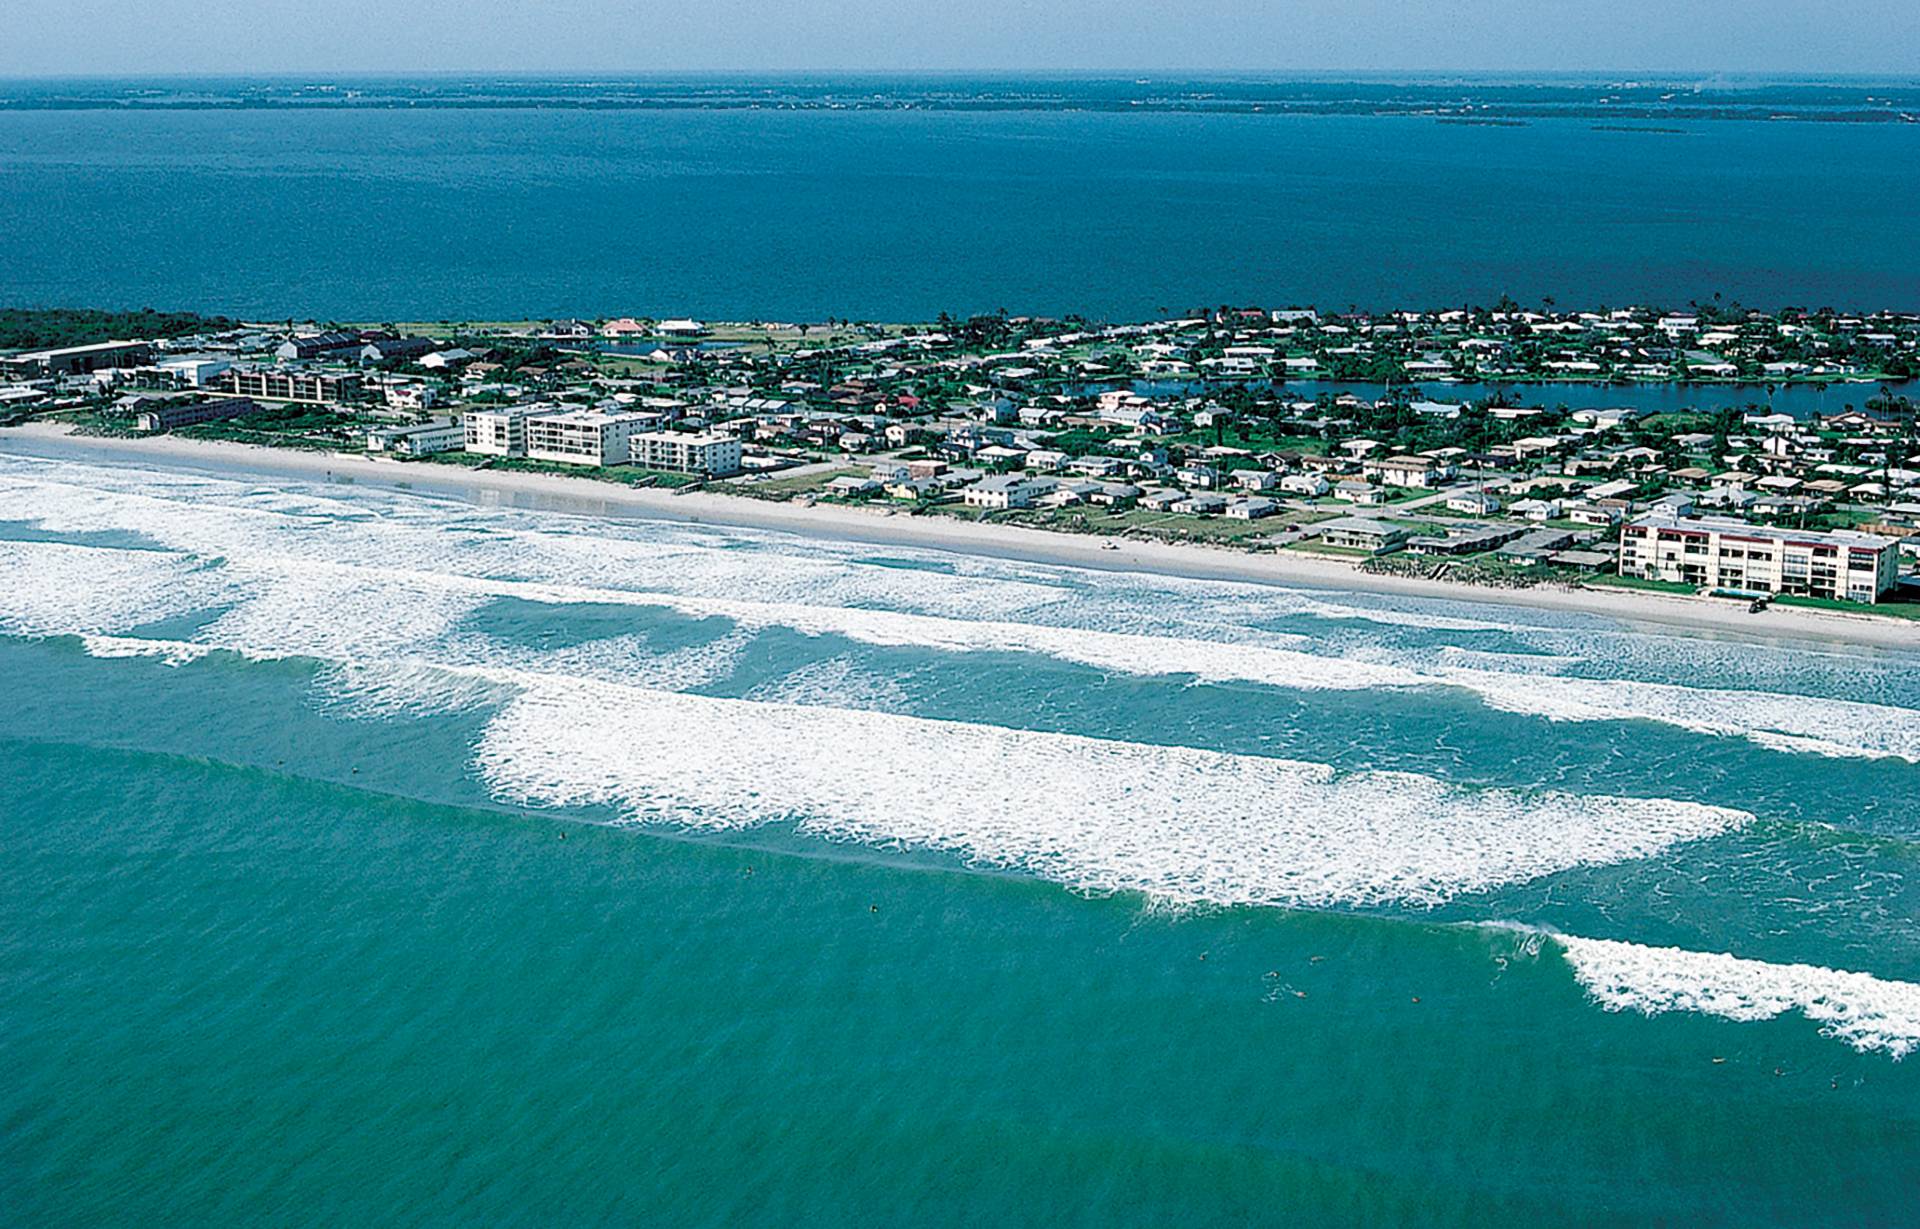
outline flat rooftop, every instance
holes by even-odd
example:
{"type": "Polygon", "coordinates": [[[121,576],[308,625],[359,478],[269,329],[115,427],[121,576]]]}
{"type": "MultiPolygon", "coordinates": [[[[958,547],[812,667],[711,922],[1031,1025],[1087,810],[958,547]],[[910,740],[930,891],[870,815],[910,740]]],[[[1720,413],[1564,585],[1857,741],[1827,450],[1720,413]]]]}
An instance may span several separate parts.
{"type": "Polygon", "coordinates": [[[1854,530],[1830,530],[1822,531],[1800,530],[1759,525],[1731,517],[1686,517],[1653,513],[1635,518],[1629,524],[1647,528],[1713,533],[1787,541],[1840,546],[1853,546],[1881,549],[1896,545],[1896,539],[1854,530]]]}

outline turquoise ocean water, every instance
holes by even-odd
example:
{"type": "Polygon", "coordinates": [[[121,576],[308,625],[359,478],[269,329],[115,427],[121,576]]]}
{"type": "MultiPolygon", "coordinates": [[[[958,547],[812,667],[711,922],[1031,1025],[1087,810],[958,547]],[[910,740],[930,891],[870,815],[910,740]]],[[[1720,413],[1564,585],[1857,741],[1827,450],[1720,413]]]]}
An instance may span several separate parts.
{"type": "Polygon", "coordinates": [[[1020,79],[840,82],[846,96],[977,94],[989,109],[779,109],[779,81],[567,82],[564,107],[522,106],[542,82],[339,81],[333,94],[401,92],[393,106],[198,109],[204,93],[300,92],[301,82],[0,82],[0,286],[9,305],[194,308],[261,319],[434,320],[685,313],[724,319],[931,319],[940,312],[1083,313],[1094,319],[1138,319],[1225,302],[1395,309],[1552,297],[1567,308],[1731,297],[1753,305],[1920,307],[1920,246],[1911,242],[1920,154],[1914,83],[1851,82],[1827,92],[1881,122],[1805,121],[1808,91],[1745,82],[1707,99],[1682,82],[1677,105],[1612,114],[1605,86],[1578,93],[1584,111],[1547,89],[1523,118],[1470,122],[1484,102],[1529,104],[1507,81],[1451,82],[1452,116],[1367,113],[1374,91],[1343,82],[1040,82],[1020,79]],[[1262,114],[1156,110],[1148,98],[1265,91],[1335,113],[1262,114]],[[620,109],[635,91],[740,97],[758,83],[771,95],[748,109],[620,109]],[[1698,119],[1702,105],[1756,118],[1698,119]]]}
{"type": "Polygon", "coordinates": [[[85,455],[31,456],[8,445],[0,461],[0,1219],[10,1224],[1915,1224],[1920,1141],[1919,652],[1738,638],[1495,605],[1166,579],[604,516],[227,470],[153,472],[85,455]]]}

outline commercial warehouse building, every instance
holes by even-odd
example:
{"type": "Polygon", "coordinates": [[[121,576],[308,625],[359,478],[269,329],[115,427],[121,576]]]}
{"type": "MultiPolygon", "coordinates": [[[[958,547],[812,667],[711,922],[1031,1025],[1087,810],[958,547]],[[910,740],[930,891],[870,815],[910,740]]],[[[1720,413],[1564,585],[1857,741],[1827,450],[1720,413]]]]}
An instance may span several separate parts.
{"type": "Polygon", "coordinates": [[[7,366],[28,375],[41,377],[82,374],[96,370],[145,366],[153,360],[153,346],[146,341],[111,341],[84,345],[22,353],[4,361],[7,366]]]}
{"type": "Polygon", "coordinates": [[[283,361],[305,361],[319,358],[352,356],[358,352],[363,344],[363,336],[358,333],[337,331],[297,336],[288,339],[275,349],[275,357],[283,361]]]}
{"type": "Polygon", "coordinates": [[[1782,594],[1871,603],[1894,588],[1898,580],[1898,540],[1854,531],[1814,532],[1764,527],[1736,519],[1650,514],[1623,526],[1619,557],[1620,574],[1733,591],[1782,594]]]}

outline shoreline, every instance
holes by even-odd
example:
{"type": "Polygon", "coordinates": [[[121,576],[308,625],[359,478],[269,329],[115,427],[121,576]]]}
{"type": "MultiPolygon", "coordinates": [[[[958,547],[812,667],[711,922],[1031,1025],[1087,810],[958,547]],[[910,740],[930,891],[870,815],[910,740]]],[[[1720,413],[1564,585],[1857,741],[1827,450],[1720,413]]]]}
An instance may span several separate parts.
{"type": "Polygon", "coordinates": [[[1696,596],[1592,588],[1497,589],[1441,580],[1369,574],[1344,561],[1296,554],[1251,554],[1195,544],[1144,542],[934,516],[920,517],[845,506],[780,503],[706,490],[684,493],[620,486],[585,477],[491,471],[168,436],[136,438],[81,436],[62,424],[32,423],[0,430],[0,452],[69,460],[145,460],[272,476],[365,484],[486,503],[505,495],[523,507],[585,515],[620,516],[742,528],[1088,569],[1555,610],[1680,629],[1775,639],[1786,637],[1884,647],[1920,648],[1920,625],[1887,616],[1775,605],[1757,617],[1735,602],[1696,596]]]}

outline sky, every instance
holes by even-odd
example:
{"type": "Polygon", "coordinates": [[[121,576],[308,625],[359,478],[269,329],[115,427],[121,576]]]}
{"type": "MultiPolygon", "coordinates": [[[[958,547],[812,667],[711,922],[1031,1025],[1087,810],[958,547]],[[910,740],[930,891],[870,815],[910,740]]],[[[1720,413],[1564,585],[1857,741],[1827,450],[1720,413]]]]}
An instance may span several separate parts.
{"type": "Polygon", "coordinates": [[[323,0],[6,0],[0,40],[0,76],[181,73],[253,74],[448,71],[824,71],[1105,70],[1524,71],[1920,75],[1920,0],[1168,0],[323,0]]]}

